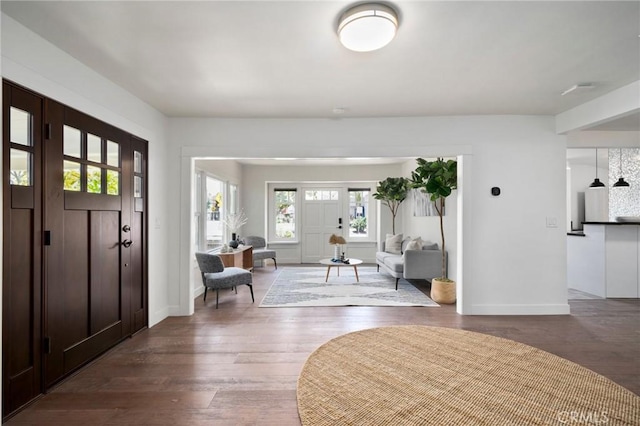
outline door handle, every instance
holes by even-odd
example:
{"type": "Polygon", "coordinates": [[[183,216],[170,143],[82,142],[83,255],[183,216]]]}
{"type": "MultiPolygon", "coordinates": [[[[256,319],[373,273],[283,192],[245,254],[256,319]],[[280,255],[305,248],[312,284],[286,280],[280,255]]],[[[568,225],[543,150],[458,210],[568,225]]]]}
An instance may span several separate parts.
{"type": "Polygon", "coordinates": [[[133,243],[133,241],[126,239],[121,243],[125,248],[129,248],[133,243]]]}
{"type": "Polygon", "coordinates": [[[342,225],[338,225],[340,226],[337,226],[337,229],[342,229],[342,225]]]}

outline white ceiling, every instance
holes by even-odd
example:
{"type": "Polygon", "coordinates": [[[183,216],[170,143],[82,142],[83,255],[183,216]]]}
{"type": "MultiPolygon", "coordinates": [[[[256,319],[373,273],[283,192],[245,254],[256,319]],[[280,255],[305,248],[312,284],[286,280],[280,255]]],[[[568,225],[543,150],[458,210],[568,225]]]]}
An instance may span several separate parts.
{"type": "Polygon", "coordinates": [[[606,131],[640,131],[640,113],[632,113],[634,114],[624,116],[611,121],[607,122],[594,126],[590,127],[589,130],[606,131]]]}
{"type": "Polygon", "coordinates": [[[556,114],[640,79],[640,1],[501,2],[397,1],[390,3],[400,14],[399,32],[390,45],[376,52],[355,53],[340,46],[335,30],[338,16],[351,4],[343,1],[169,1],[165,2],[1,1],[2,11],[167,115],[203,117],[334,117],[333,108],[345,108],[340,117],[406,116],[482,114],[556,114]],[[595,89],[559,96],[567,88],[585,81],[596,85],[595,89]]]}

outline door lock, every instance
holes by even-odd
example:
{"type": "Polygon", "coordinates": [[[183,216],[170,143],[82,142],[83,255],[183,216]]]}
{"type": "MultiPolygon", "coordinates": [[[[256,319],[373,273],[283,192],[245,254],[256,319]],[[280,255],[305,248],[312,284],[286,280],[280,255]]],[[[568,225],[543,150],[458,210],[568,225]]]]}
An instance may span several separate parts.
{"type": "Polygon", "coordinates": [[[124,225],[122,229],[122,231],[126,232],[130,232],[131,229],[129,225],[124,225]]]}

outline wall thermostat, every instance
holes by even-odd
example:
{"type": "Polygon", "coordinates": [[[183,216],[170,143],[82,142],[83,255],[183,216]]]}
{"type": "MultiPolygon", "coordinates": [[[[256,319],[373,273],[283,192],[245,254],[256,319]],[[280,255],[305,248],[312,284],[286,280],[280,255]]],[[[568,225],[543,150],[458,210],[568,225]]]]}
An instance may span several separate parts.
{"type": "Polygon", "coordinates": [[[492,187],[491,189],[491,193],[493,196],[497,196],[500,195],[501,191],[499,187],[492,187]]]}

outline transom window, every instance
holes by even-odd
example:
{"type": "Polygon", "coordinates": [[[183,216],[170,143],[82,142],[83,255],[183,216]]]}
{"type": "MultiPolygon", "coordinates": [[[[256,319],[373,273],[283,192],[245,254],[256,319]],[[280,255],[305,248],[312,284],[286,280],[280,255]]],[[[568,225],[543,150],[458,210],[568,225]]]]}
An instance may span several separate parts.
{"type": "Polygon", "coordinates": [[[321,201],[332,200],[339,200],[339,191],[335,190],[305,190],[305,201],[318,201],[323,200],[321,201]]]}

